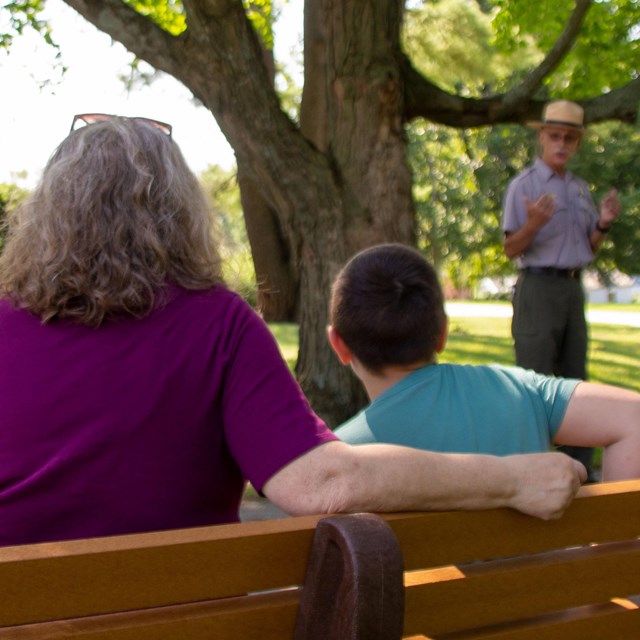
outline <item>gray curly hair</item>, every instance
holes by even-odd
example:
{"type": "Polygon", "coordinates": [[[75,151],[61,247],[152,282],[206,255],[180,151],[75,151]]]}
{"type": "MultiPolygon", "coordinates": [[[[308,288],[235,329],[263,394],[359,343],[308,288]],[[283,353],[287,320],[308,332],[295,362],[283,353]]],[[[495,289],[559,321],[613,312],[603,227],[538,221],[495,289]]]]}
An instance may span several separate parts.
{"type": "Polygon", "coordinates": [[[115,118],[89,125],[71,133],[53,153],[31,198],[10,217],[4,251],[0,258],[0,292],[47,322],[55,318],[71,318],[86,325],[99,326],[105,318],[125,314],[142,317],[154,308],[168,282],[189,289],[205,289],[222,283],[221,264],[213,234],[213,221],[204,194],[176,144],[164,133],[142,119],[115,118]]]}

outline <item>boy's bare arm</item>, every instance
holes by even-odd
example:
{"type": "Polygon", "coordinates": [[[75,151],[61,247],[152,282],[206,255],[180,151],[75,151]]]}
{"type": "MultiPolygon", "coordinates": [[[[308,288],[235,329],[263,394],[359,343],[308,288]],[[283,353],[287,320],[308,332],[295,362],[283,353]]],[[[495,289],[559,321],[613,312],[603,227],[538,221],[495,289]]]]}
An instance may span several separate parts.
{"type": "Polygon", "coordinates": [[[604,447],[603,462],[603,480],[608,481],[636,478],[640,478],[640,394],[613,386],[582,382],[576,388],[571,398],[564,418],[554,440],[555,444],[563,444],[577,446],[604,447]]]}

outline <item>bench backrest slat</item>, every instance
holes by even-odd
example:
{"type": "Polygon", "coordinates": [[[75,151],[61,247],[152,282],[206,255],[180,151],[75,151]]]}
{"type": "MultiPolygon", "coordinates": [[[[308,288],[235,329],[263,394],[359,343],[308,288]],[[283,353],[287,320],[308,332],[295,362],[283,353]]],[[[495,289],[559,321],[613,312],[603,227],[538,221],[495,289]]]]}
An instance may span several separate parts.
{"type": "Polygon", "coordinates": [[[240,597],[231,604],[226,601],[222,604],[218,601],[174,606],[117,614],[112,614],[0,629],[0,640],[213,640],[237,640],[241,638],[259,638],[263,640],[280,640],[293,637],[300,595],[298,591],[291,591],[240,597]]]}
{"type": "MultiPolygon", "coordinates": [[[[558,611],[608,601],[613,597],[626,597],[640,592],[640,540],[633,543],[609,544],[606,549],[597,547],[544,555],[535,562],[535,558],[523,558],[521,562],[495,562],[456,567],[460,575],[448,579],[406,588],[405,632],[437,636],[439,633],[459,631],[543,615],[551,611],[558,611]]],[[[425,580],[429,577],[426,571],[425,580]]]]}
{"type": "Polygon", "coordinates": [[[397,536],[402,547],[406,570],[465,562],[471,562],[480,559],[535,553],[570,546],[627,539],[640,534],[640,480],[584,486],[580,491],[580,499],[576,500],[561,519],[552,521],[533,519],[511,510],[503,509],[474,512],[460,512],[393,514],[383,516],[397,536]]]}
{"type": "MultiPolygon", "coordinates": [[[[615,639],[636,640],[640,629],[640,610],[632,610],[618,609],[617,611],[599,615],[586,614],[584,618],[552,621],[543,621],[537,619],[528,624],[524,623],[518,626],[496,628],[478,632],[446,634],[446,640],[611,640],[615,639]]],[[[421,635],[403,636],[403,640],[441,640],[439,635],[429,637],[421,635]]]]}
{"type": "Polygon", "coordinates": [[[0,626],[22,624],[192,602],[302,584],[314,530],[320,517],[296,518],[254,527],[253,523],[111,538],[0,548],[0,626]]]}

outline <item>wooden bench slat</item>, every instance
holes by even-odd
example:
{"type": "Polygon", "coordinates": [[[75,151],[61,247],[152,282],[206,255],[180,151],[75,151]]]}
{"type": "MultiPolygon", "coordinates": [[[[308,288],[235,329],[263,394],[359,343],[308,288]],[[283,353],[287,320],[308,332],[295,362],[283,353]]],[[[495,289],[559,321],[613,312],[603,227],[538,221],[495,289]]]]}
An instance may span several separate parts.
{"type": "Polygon", "coordinates": [[[406,591],[405,632],[433,635],[446,631],[454,632],[542,615],[550,612],[608,601],[613,597],[624,597],[636,594],[640,589],[640,540],[635,542],[580,549],[553,554],[537,563],[533,558],[523,558],[510,563],[501,561],[484,565],[458,566],[459,575],[425,584],[408,587],[406,591]]]}
{"type": "Polygon", "coordinates": [[[640,480],[588,485],[580,490],[580,496],[560,520],[548,521],[533,519],[512,510],[502,509],[474,512],[456,512],[401,514],[387,514],[382,516],[393,529],[401,545],[407,570],[466,562],[482,559],[540,552],[563,547],[631,538],[640,535],[640,480]]]}
{"type": "Polygon", "coordinates": [[[271,522],[270,526],[248,527],[234,525],[143,535],[0,548],[0,616],[0,626],[33,623],[46,620],[163,606],[242,594],[249,592],[302,584],[313,535],[319,517],[292,518],[282,530],[271,522]],[[16,555],[17,548],[21,550],[24,560],[16,555]]]}
{"type": "Polygon", "coordinates": [[[528,625],[466,633],[467,632],[427,636],[423,635],[403,636],[403,640],[604,640],[623,639],[634,640],[639,637],[640,629],[640,610],[627,610],[619,608],[615,611],[602,611],[602,613],[591,611],[583,616],[565,620],[532,622],[528,625]]]}
{"type": "Polygon", "coordinates": [[[240,638],[259,638],[263,640],[281,640],[293,635],[300,595],[300,589],[252,596],[239,597],[233,601],[217,601],[183,605],[118,614],[111,614],[29,625],[0,630],[0,640],[106,640],[213,640],[236,640],[240,638]]]}

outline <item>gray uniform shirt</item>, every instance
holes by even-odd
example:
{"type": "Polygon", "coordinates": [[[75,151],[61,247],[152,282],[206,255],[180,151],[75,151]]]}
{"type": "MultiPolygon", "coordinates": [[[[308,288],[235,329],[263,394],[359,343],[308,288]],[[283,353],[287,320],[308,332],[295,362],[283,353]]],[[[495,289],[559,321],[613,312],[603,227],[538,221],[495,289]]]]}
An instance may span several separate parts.
{"type": "Polygon", "coordinates": [[[526,223],[528,218],[525,201],[525,195],[533,202],[545,193],[550,192],[555,195],[556,208],[552,219],[539,230],[528,249],[518,259],[518,265],[522,268],[532,266],[539,266],[574,269],[581,268],[592,262],[594,255],[590,245],[589,236],[598,221],[598,213],[587,183],[568,171],[560,176],[538,158],[535,163],[516,176],[508,185],[503,204],[503,231],[511,233],[516,232],[526,223]]]}

